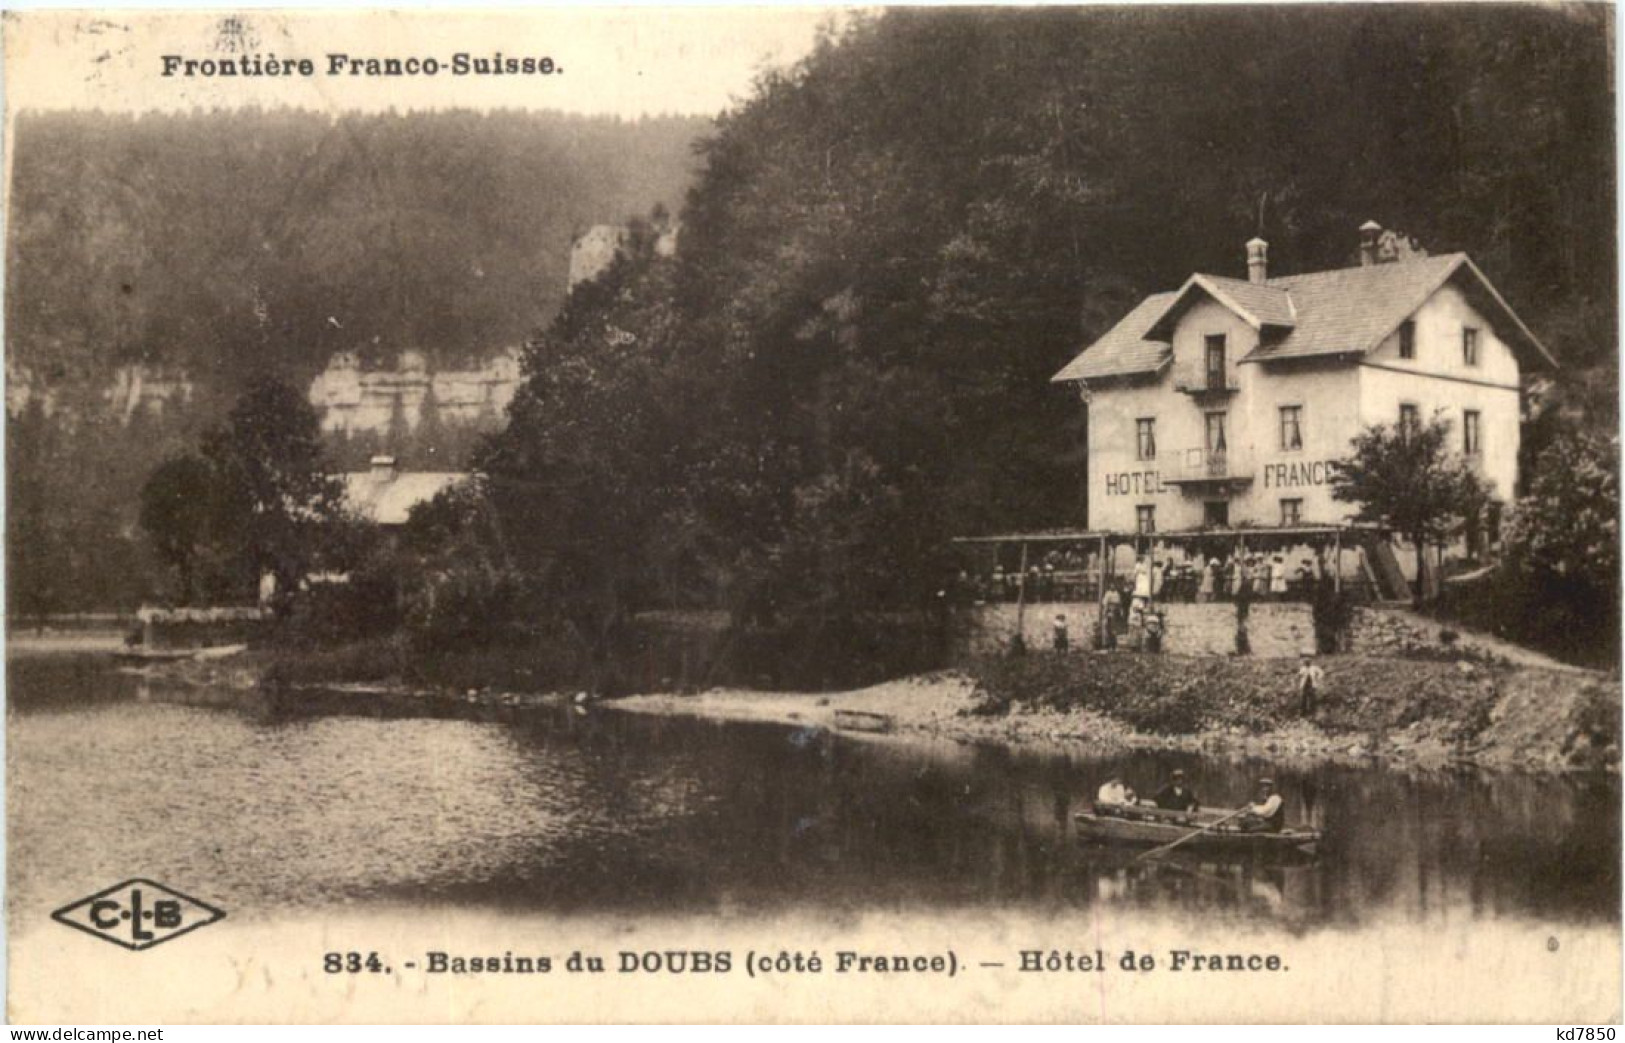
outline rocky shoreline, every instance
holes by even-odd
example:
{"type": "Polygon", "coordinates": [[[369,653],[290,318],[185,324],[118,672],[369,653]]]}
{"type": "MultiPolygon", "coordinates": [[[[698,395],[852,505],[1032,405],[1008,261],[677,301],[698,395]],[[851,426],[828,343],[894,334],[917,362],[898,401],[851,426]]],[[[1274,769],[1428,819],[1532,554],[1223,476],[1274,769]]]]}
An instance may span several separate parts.
{"type": "MultiPolygon", "coordinates": [[[[233,659],[184,661],[129,668],[146,676],[193,687],[274,693],[281,699],[342,710],[356,700],[404,714],[466,708],[519,712],[572,705],[616,712],[675,715],[825,729],[877,740],[911,737],[1088,754],[1152,748],[1271,759],[1288,764],[1334,763],[1412,771],[1440,771],[1467,768],[1555,773],[1619,769],[1618,734],[1605,744],[1593,738],[1595,705],[1620,705],[1617,676],[1497,665],[1337,657],[1325,661],[1338,711],[1309,720],[1290,717],[1262,727],[1256,714],[1223,713],[1213,712],[1202,726],[1185,733],[1163,734],[1136,728],[1117,715],[1084,705],[1056,705],[995,698],[974,671],[943,671],[839,693],[805,693],[719,688],[697,693],[657,693],[598,700],[582,692],[517,693],[490,689],[436,690],[397,683],[268,685],[263,662],[251,654],[233,659]],[[1389,718],[1411,716],[1415,709],[1334,691],[1373,675],[1399,677],[1426,693],[1424,712],[1402,725],[1389,718]],[[1476,701],[1460,702],[1461,692],[1474,693],[1476,701]],[[1461,718],[1479,716],[1469,729],[1461,718]]],[[[1170,684],[1178,698],[1223,701],[1226,670],[1257,700],[1279,708],[1290,679],[1291,663],[1082,653],[1045,668],[1075,671],[1107,685],[1113,670],[1134,669],[1133,683],[1143,688],[1147,677],[1170,684]]]]}
{"type": "Polygon", "coordinates": [[[1017,708],[1000,716],[977,713],[982,696],[972,678],[952,672],[896,681],[853,692],[822,695],[720,689],[692,695],[656,694],[626,697],[606,704],[625,712],[696,716],[716,720],[759,721],[793,726],[826,728],[866,738],[917,737],[1088,755],[1108,754],[1133,749],[1154,749],[1273,760],[1290,767],[1326,763],[1409,771],[1443,771],[1468,768],[1556,773],[1592,770],[1618,771],[1617,755],[1609,764],[1575,765],[1555,751],[1499,742],[1467,747],[1444,740],[1424,725],[1386,733],[1336,734],[1303,720],[1259,733],[1234,726],[1209,727],[1190,734],[1164,735],[1141,732],[1108,715],[1088,709],[1017,708]],[[880,735],[845,728],[837,718],[838,711],[884,715],[891,727],[880,735]]]}

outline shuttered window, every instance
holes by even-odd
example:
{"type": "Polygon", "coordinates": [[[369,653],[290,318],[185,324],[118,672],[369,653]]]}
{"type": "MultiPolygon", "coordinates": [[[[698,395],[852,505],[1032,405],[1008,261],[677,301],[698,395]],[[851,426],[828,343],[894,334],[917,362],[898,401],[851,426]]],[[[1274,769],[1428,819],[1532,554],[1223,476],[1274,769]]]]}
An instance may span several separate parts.
{"type": "Polygon", "coordinates": [[[1302,433],[1302,406],[1280,406],[1280,448],[1285,451],[1301,450],[1303,446],[1302,433]]]}
{"type": "Polygon", "coordinates": [[[1137,459],[1144,461],[1156,459],[1155,418],[1138,418],[1136,422],[1137,450],[1137,459]]]}

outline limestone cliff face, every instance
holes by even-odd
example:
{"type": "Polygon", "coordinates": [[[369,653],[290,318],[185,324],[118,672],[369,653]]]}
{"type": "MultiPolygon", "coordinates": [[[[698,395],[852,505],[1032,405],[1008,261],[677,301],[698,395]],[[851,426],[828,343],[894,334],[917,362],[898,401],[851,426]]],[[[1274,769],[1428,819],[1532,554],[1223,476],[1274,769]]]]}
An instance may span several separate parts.
{"type": "Polygon", "coordinates": [[[182,409],[191,404],[195,393],[195,387],[189,375],[182,371],[174,371],[142,364],[120,366],[115,372],[112,382],[106,393],[110,411],[126,423],[141,409],[153,415],[161,415],[182,409]]]}
{"type": "Polygon", "coordinates": [[[20,416],[33,404],[37,404],[46,417],[52,417],[60,406],[60,395],[31,369],[15,364],[8,359],[5,372],[6,385],[5,392],[7,414],[12,417],[20,416]]]}
{"type": "Polygon", "coordinates": [[[421,351],[402,351],[392,369],[363,369],[354,353],[337,353],[311,383],[308,397],[320,415],[323,432],[347,436],[363,433],[388,434],[398,421],[414,432],[431,413],[438,423],[454,427],[500,425],[520,381],[520,347],[510,347],[474,369],[432,371],[421,351]]]}
{"type": "MultiPolygon", "coordinates": [[[[197,389],[186,371],[161,366],[137,363],[118,366],[93,400],[105,415],[127,425],[139,411],[151,416],[161,416],[182,410],[192,403],[197,389]]],[[[6,369],[6,408],[9,415],[17,416],[36,403],[47,419],[76,411],[66,403],[65,388],[30,368],[8,362],[6,369]]],[[[61,417],[72,421],[73,415],[61,417]]]]}
{"type": "MultiPolygon", "coordinates": [[[[520,381],[520,347],[514,346],[472,368],[432,370],[423,352],[403,351],[392,368],[363,370],[355,354],[338,353],[310,383],[308,398],[319,414],[323,432],[344,436],[370,432],[387,436],[398,419],[415,432],[429,415],[446,428],[490,428],[501,425],[520,381]]],[[[30,368],[8,363],[6,370],[6,410],[15,418],[35,403],[46,417],[71,423],[88,411],[127,425],[138,414],[155,417],[181,414],[198,396],[198,388],[187,371],[144,364],[119,365],[99,391],[91,387],[88,409],[83,394],[64,396],[65,389],[30,368]]]]}
{"type": "MultiPolygon", "coordinates": [[[[573,291],[577,285],[595,278],[609,268],[619,254],[631,242],[631,229],[624,225],[598,224],[574,239],[571,248],[567,289],[573,291]]],[[[655,251],[658,256],[670,257],[675,254],[679,229],[675,224],[660,230],[655,243],[655,251]]]]}
{"type": "Polygon", "coordinates": [[[570,256],[568,278],[568,289],[573,290],[578,284],[593,279],[609,267],[628,240],[629,231],[625,226],[602,224],[594,226],[573,241],[570,256]]]}
{"type": "MultiPolygon", "coordinates": [[[[417,432],[427,418],[446,428],[491,430],[501,425],[520,382],[520,346],[510,346],[469,369],[434,369],[424,351],[406,350],[399,352],[392,367],[365,368],[356,352],[337,352],[311,381],[307,396],[319,415],[323,432],[343,438],[364,434],[391,435],[403,422],[407,433],[417,432]]],[[[14,418],[36,403],[45,416],[71,425],[93,413],[127,426],[137,416],[176,416],[206,397],[187,370],[139,362],[118,366],[103,383],[100,374],[67,379],[7,360],[6,371],[6,409],[14,418]]],[[[610,266],[631,240],[632,230],[626,225],[598,224],[573,240],[569,261],[569,288],[598,276],[610,266]]],[[[676,252],[678,228],[661,228],[654,246],[657,254],[668,258],[676,252]]]]}

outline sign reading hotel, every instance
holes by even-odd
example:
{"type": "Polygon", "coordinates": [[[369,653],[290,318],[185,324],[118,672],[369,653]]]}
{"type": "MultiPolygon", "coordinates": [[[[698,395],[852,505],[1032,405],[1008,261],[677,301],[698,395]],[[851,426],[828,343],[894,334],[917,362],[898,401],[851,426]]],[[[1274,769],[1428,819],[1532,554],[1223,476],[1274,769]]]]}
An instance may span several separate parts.
{"type": "MultiPolygon", "coordinates": [[[[1311,462],[1295,461],[1266,464],[1259,470],[1265,488],[1290,488],[1327,485],[1335,472],[1336,460],[1316,460],[1311,462]]],[[[1158,496],[1171,491],[1175,491],[1175,487],[1165,484],[1157,470],[1109,473],[1104,476],[1104,489],[1107,496],[1158,496]]]]}

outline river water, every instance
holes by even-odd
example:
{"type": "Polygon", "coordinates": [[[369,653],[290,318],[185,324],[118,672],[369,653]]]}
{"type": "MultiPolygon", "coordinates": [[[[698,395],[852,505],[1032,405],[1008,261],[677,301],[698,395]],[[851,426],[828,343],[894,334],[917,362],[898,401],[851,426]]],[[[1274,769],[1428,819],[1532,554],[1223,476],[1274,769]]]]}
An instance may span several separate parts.
{"type": "Polygon", "coordinates": [[[1212,935],[1230,924],[1273,927],[1292,937],[1400,923],[1422,931],[1512,924],[1554,938],[1581,928],[1618,937],[1620,885],[1618,778],[1459,773],[1420,775],[1151,752],[1095,759],[944,742],[870,738],[772,725],[655,717],[604,709],[531,712],[472,709],[425,718],[356,711],[356,696],[301,710],[267,696],[163,688],[87,658],[15,658],[8,676],[9,906],[18,923],[132,875],[154,878],[229,908],[233,923],[348,915],[405,907],[548,915],[836,916],[1018,913],[1038,921],[1110,913],[1116,923],[1187,923],[1212,935]],[[1329,840],[1316,860],[1211,862],[1193,856],[1149,866],[1076,842],[1068,822],[1107,772],[1120,772],[1145,791],[1178,766],[1208,804],[1238,803],[1265,772],[1278,780],[1293,818],[1326,829],[1329,840]]]}
{"type": "Polygon", "coordinates": [[[1043,909],[1111,902],[1177,907],[1199,917],[1263,916],[1302,926],[1355,923],[1376,916],[1618,920],[1620,787],[1617,778],[1458,774],[1418,776],[1330,767],[1311,769],[1160,753],[1092,760],[944,743],[871,740],[812,730],[593,711],[469,713],[428,719],[299,712],[263,700],[245,709],[190,705],[199,693],[168,691],[90,663],[36,658],[11,664],[9,744],[13,902],[57,903],[108,879],[137,874],[200,882],[244,916],[263,908],[404,899],[571,909],[1010,906],[1043,909]],[[1173,767],[1184,767],[1196,791],[1213,805],[1237,803],[1264,772],[1278,779],[1294,818],[1328,829],[1327,851],[1303,865],[1183,863],[1189,873],[1135,870],[1110,850],[1077,846],[1067,825],[1106,772],[1119,771],[1146,792],[1173,767]]]}

